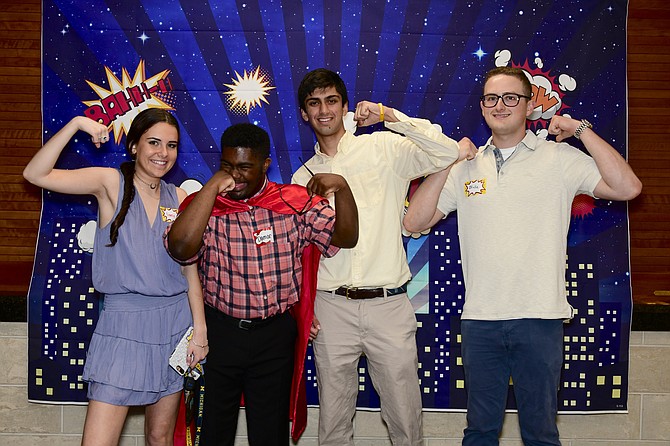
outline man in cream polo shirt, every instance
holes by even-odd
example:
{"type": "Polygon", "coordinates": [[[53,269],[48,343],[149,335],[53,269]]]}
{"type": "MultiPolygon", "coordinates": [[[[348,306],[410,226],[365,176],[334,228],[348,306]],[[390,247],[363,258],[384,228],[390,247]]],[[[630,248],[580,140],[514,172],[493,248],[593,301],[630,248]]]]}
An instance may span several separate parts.
{"type": "Polygon", "coordinates": [[[572,309],[565,296],[565,261],[571,206],[574,196],[583,193],[610,200],[630,200],[639,194],[642,184],[619,153],[592,130],[590,122],[557,115],[552,118],[548,131],[558,142],[541,139],[526,129],[526,119],[535,109],[530,81],[522,69],[499,67],[486,74],[480,109],[493,135],[472,160],[464,161],[428,177],[415,192],[404,222],[406,229],[416,232],[430,227],[450,212],[456,210],[466,292],[461,324],[463,361],[467,396],[467,427],[464,432],[463,446],[497,445],[503,421],[510,376],[513,381],[521,434],[525,445],[561,445],[556,424],[557,395],[563,356],[563,320],[572,318],[572,309]],[[572,136],[582,140],[589,155],[561,141],[572,136]]]}

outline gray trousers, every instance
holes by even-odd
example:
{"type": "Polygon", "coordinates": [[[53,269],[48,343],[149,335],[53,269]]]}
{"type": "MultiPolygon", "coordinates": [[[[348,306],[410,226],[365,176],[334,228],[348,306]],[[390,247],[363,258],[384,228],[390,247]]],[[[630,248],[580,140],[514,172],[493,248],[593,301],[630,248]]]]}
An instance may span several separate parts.
{"type": "Polygon", "coordinates": [[[319,445],[324,446],[353,446],[353,420],[359,386],[365,383],[359,383],[358,362],[362,353],[366,356],[373,385],[380,397],[382,417],[388,427],[393,446],[413,446],[422,445],[422,429],[421,398],[417,370],[418,365],[416,339],[417,324],[413,308],[406,294],[362,300],[351,300],[328,291],[317,291],[315,310],[321,329],[313,343],[316,365],[320,407],[319,424],[319,445]]]}

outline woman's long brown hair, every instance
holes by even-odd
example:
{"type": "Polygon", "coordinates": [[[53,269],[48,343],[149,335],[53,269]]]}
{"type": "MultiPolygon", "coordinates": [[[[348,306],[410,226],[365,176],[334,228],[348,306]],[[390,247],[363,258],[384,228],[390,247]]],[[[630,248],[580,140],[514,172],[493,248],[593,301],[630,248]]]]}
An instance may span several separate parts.
{"type": "Polygon", "coordinates": [[[110,243],[106,246],[114,246],[118,239],[118,232],[125,220],[129,208],[135,196],[135,190],[133,180],[135,172],[135,156],[132,152],[133,148],[137,145],[142,135],[153,126],[158,123],[163,122],[175,127],[179,137],[179,127],[176,118],[169,112],[163,109],[151,108],[139,113],[134,119],[128,132],[126,139],[126,149],[133,160],[121,164],[120,169],[124,179],[124,188],[121,207],[118,214],[111,224],[110,231],[110,243]]]}

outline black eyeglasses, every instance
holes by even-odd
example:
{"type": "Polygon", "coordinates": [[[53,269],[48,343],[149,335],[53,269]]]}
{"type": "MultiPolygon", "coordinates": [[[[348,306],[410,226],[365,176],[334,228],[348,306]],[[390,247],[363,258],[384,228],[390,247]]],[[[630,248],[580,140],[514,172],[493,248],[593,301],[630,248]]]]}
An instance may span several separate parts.
{"type": "Polygon", "coordinates": [[[491,108],[495,107],[500,99],[502,99],[504,105],[508,107],[516,107],[519,103],[521,98],[531,99],[531,96],[529,96],[513,93],[503,93],[502,95],[492,94],[486,94],[480,97],[480,101],[482,105],[486,108],[491,108]]]}
{"type": "Polygon", "coordinates": [[[302,164],[310,174],[312,176],[314,176],[314,174],[305,163],[305,162],[300,156],[298,157],[302,164]]]}
{"type": "MultiPolygon", "coordinates": [[[[310,204],[313,197],[314,196],[310,196],[307,201],[303,206],[301,210],[299,211],[295,208],[287,201],[282,197],[282,191],[283,187],[279,186],[279,192],[281,200],[292,210],[298,215],[302,215],[311,208],[310,204]]],[[[298,157],[302,164],[313,177],[314,174],[305,163],[301,157],[298,157]]]]}

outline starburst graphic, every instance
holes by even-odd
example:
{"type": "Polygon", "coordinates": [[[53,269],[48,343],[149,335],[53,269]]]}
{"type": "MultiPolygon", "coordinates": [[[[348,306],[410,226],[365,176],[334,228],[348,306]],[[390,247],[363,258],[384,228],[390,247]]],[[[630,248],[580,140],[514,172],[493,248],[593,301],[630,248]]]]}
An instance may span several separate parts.
{"type": "Polygon", "coordinates": [[[248,73],[245,69],[243,76],[236,72],[237,79],[233,79],[233,84],[223,84],[231,90],[224,92],[228,96],[230,110],[242,113],[249,114],[252,107],[261,106],[261,101],[269,104],[265,97],[270,94],[267,92],[277,87],[269,86],[270,81],[265,74],[261,72],[259,65],[254,71],[248,73]]]}
{"type": "Polygon", "coordinates": [[[595,202],[594,198],[588,195],[584,194],[578,194],[573,200],[571,211],[572,218],[576,218],[583,219],[588,216],[593,215],[595,208],[595,202]]]}
{"type": "Polygon", "coordinates": [[[527,60],[521,65],[512,63],[513,67],[522,69],[529,74],[533,92],[533,99],[535,102],[535,109],[528,120],[529,126],[536,127],[546,128],[552,117],[556,114],[561,114],[570,107],[563,102],[565,94],[556,81],[556,76],[552,76],[549,71],[544,71],[539,68],[531,68],[527,60]]]}
{"type": "MultiPolygon", "coordinates": [[[[165,70],[149,78],[145,78],[145,62],[141,59],[132,78],[127,70],[123,67],[121,79],[117,78],[108,66],[104,66],[109,86],[108,90],[87,80],[87,84],[93,89],[101,100],[83,101],[90,108],[94,108],[96,113],[104,113],[112,124],[115,142],[119,143],[123,134],[127,132],[135,116],[143,110],[150,108],[159,108],[169,110],[175,110],[170,104],[173,95],[172,91],[166,91],[165,84],[169,84],[167,77],[171,70],[165,70]]],[[[88,116],[94,119],[96,116],[88,116]]]]}

